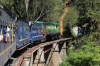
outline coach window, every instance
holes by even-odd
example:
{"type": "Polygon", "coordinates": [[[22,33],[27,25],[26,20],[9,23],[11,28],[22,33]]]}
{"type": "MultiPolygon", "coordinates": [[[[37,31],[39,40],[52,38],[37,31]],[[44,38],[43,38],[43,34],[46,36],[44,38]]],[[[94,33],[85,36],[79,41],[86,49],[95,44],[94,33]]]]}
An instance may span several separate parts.
{"type": "Polygon", "coordinates": [[[0,27],[0,34],[3,35],[2,31],[3,29],[2,24],[0,27]]]}
{"type": "Polygon", "coordinates": [[[2,15],[2,11],[0,11],[0,17],[2,15]]]}
{"type": "Polygon", "coordinates": [[[0,26],[0,34],[3,35],[3,34],[2,31],[3,33],[3,28],[1,24],[0,26]]]}
{"type": "Polygon", "coordinates": [[[9,39],[10,42],[12,38],[11,36],[12,32],[10,24],[7,26],[7,31],[9,39]]]}
{"type": "Polygon", "coordinates": [[[1,24],[0,27],[0,35],[2,35],[1,30],[1,24]]]}

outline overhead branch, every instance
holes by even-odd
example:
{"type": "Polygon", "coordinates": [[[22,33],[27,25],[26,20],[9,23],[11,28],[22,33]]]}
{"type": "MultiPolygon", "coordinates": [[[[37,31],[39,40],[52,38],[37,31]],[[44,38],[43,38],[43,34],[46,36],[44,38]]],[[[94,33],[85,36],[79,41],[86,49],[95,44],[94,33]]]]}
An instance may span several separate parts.
{"type": "Polygon", "coordinates": [[[47,11],[46,11],[39,16],[35,21],[36,21],[42,17],[47,13],[51,11],[51,10],[47,11]]]}

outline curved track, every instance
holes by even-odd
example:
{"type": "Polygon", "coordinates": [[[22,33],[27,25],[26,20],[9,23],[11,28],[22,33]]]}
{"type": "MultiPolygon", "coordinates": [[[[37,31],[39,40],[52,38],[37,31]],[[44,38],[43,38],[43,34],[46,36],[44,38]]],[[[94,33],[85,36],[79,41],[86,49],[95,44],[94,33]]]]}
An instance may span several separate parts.
{"type": "MultiPolygon", "coordinates": [[[[32,63],[31,59],[32,60],[31,58],[34,56],[32,54],[40,48],[43,47],[53,44],[58,42],[70,40],[72,38],[64,38],[62,39],[61,39],[53,41],[43,43],[37,44],[39,45],[34,46],[28,50],[24,52],[21,56],[16,59],[18,60],[13,61],[12,65],[10,66],[24,66],[20,64],[24,63],[23,62],[25,58],[29,59],[30,60],[29,64],[30,62],[30,66],[31,66],[31,61],[32,63]]],[[[27,61],[28,61],[28,60],[27,59],[27,61]]]]}

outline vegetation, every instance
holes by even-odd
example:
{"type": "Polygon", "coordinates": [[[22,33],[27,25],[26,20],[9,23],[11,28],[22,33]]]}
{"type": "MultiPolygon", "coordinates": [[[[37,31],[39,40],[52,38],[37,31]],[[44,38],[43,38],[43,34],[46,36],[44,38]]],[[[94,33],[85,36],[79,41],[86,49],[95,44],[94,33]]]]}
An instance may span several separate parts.
{"type": "Polygon", "coordinates": [[[65,17],[64,22],[64,26],[65,30],[64,28],[65,34],[65,36],[69,37],[74,36],[74,34],[72,30],[72,29],[75,25],[76,27],[78,23],[78,18],[79,16],[76,8],[72,6],[73,7],[69,7],[68,12],[65,17]]]}
{"type": "MultiPolygon", "coordinates": [[[[61,66],[100,66],[100,46],[99,46],[94,43],[90,41],[86,40],[86,37],[83,42],[85,43],[79,48],[75,50],[75,48],[71,49],[69,47],[68,55],[65,61],[61,63],[61,66]]],[[[74,46],[73,45],[73,47],[74,47],[74,46]]]]}
{"type": "MultiPolygon", "coordinates": [[[[99,25],[100,27],[100,22],[99,18],[100,14],[100,9],[98,8],[100,8],[99,4],[100,6],[100,1],[99,0],[93,1],[95,0],[72,0],[74,1],[70,0],[70,6],[68,7],[70,7],[67,16],[66,14],[65,22],[67,22],[63,25],[71,25],[68,27],[79,26],[84,30],[84,32],[91,34],[92,32],[96,37],[97,36],[100,36],[100,32],[99,34],[100,31],[100,29],[99,25]],[[93,33],[94,32],[96,31],[96,33],[93,33]]],[[[65,30],[66,28],[68,26],[65,26],[65,30]]]]}
{"type": "Polygon", "coordinates": [[[68,28],[71,29],[74,26],[78,26],[82,28],[85,33],[83,34],[86,34],[82,37],[75,38],[73,41],[70,41],[68,49],[68,52],[65,61],[61,63],[61,66],[100,66],[100,41],[99,42],[100,38],[100,18],[99,20],[100,14],[100,1],[98,0],[93,1],[95,0],[70,0],[70,4],[68,14],[66,15],[65,22],[66,22],[65,25],[65,29],[66,33],[64,34],[69,34],[71,36],[73,35],[71,31],[71,30],[68,30],[68,28]],[[67,30],[66,28],[67,26],[67,30]]]}
{"type": "MultiPolygon", "coordinates": [[[[64,34],[68,37],[69,37],[73,36],[72,27],[77,26],[81,27],[83,30],[85,35],[83,35],[85,36],[80,38],[76,38],[68,44],[71,45],[72,49],[70,49],[70,45],[68,48],[68,55],[64,62],[61,63],[61,66],[100,66],[100,45],[99,47],[100,43],[100,18],[99,20],[100,14],[100,1],[98,0],[70,0],[69,5],[68,3],[69,7],[68,12],[65,17],[64,22],[64,29],[65,33],[64,34]]],[[[18,17],[21,18],[28,20],[30,20],[37,21],[37,20],[49,22],[59,22],[60,17],[64,10],[66,0],[34,0],[29,0],[28,5],[25,1],[27,0],[0,0],[2,2],[18,17]],[[26,3],[28,6],[28,8],[26,8],[26,3]]]]}
{"type": "Polygon", "coordinates": [[[16,13],[14,14],[18,16],[17,17],[29,20],[38,21],[36,20],[51,22],[59,22],[59,19],[61,15],[63,12],[64,5],[65,3],[61,0],[40,0],[42,1],[38,0],[29,0],[28,4],[28,8],[26,10],[26,4],[28,3],[24,2],[27,0],[1,0],[1,2],[2,2],[14,13],[16,13]]]}

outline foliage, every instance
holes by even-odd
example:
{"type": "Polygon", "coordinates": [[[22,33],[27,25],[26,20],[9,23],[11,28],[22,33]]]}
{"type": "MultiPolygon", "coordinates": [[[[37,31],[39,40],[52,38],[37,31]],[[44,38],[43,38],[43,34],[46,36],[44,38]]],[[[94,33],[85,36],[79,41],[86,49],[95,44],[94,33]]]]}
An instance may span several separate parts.
{"type": "Polygon", "coordinates": [[[16,13],[14,14],[18,16],[17,17],[30,20],[37,21],[37,20],[51,22],[59,22],[59,19],[63,11],[63,10],[65,3],[61,0],[40,0],[42,1],[38,0],[29,0],[28,4],[29,6],[27,12],[26,9],[26,5],[25,7],[26,3],[23,1],[25,0],[1,0],[1,2],[2,2],[14,13],[16,13]]]}
{"type": "Polygon", "coordinates": [[[28,12],[32,14],[28,17],[31,18],[33,20],[41,20],[49,22],[53,22],[51,21],[58,22],[59,20],[59,18],[63,11],[64,4],[62,0],[44,0],[40,1],[36,0],[30,0],[31,6],[29,6],[29,11],[31,12],[28,12]],[[33,15],[33,16],[32,17],[32,15],[33,15]]]}
{"type": "Polygon", "coordinates": [[[81,27],[82,25],[82,27],[85,31],[89,33],[96,32],[95,34],[100,36],[99,31],[100,33],[100,27],[99,29],[100,23],[99,17],[100,15],[100,8],[99,10],[100,6],[100,1],[98,0],[93,1],[95,0],[78,0],[77,7],[77,8],[79,12],[79,23],[78,23],[81,27]]]}
{"type": "Polygon", "coordinates": [[[1,0],[2,3],[10,10],[14,13],[17,17],[25,19],[28,17],[26,17],[27,15],[26,14],[24,1],[22,0],[1,0]]]}
{"type": "Polygon", "coordinates": [[[68,11],[68,12],[65,17],[64,21],[64,23],[65,21],[64,26],[69,25],[71,27],[75,26],[76,24],[77,26],[78,19],[77,21],[78,17],[78,13],[75,7],[74,8],[73,6],[69,8],[68,11]]]}
{"type": "Polygon", "coordinates": [[[71,6],[70,8],[69,6],[68,12],[65,17],[64,22],[64,28],[65,34],[68,34],[65,36],[69,37],[67,36],[71,37],[69,36],[74,36],[74,34],[72,28],[78,24],[78,16],[79,16],[77,11],[75,7],[71,6]]]}
{"type": "Polygon", "coordinates": [[[87,34],[90,40],[93,41],[97,41],[99,42],[95,42],[99,44],[100,42],[98,41],[100,38],[99,39],[100,33],[100,18],[99,20],[100,14],[100,1],[98,0],[93,1],[95,0],[70,0],[70,6],[68,7],[70,7],[67,15],[66,15],[64,23],[66,34],[70,34],[71,32],[73,34],[71,29],[73,26],[77,26],[81,27],[84,32],[84,34],[87,34]],[[69,27],[70,29],[69,33],[68,32],[66,27],[69,27]],[[71,8],[71,12],[70,10],[71,8]]]}
{"type": "Polygon", "coordinates": [[[84,45],[79,48],[81,49],[72,50],[74,49],[69,49],[68,55],[65,61],[61,63],[61,66],[99,66],[100,64],[100,57],[99,59],[100,55],[100,46],[99,46],[92,42],[87,40],[88,41],[84,41],[84,45]]]}

